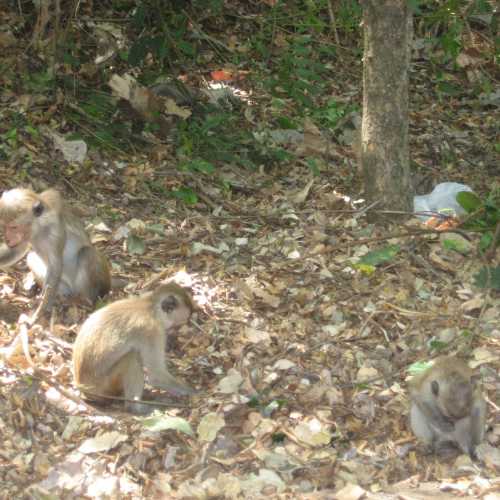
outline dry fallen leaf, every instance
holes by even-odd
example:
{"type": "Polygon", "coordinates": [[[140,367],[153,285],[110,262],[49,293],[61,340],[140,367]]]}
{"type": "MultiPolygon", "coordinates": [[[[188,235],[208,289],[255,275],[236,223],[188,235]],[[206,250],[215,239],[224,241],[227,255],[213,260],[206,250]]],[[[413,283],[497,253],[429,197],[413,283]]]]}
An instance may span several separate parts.
{"type": "Polygon", "coordinates": [[[301,441],[313,447],[327,445],[331,439],[331,433],[327,429],[318,419],[314,418],[298,424],[293,431],[296,437],[301,441]]]}
{"type": "Polygon", "coordinates": [[[347,484],[340,490],[335,493],[334,498],[338,500],[358,500],[362,498],[366,495],[366,491],[358,485],[349,483],[347,484]]]}
{"type": "Polygon", "coordinates": [[[112,432],[107,432],[93,438],[88,439],[83,442],[78,449],[81,453],[86,454],[107,451],[111,450],[119,444],[127,440],[128,436],[120,433],[116,431],[110,431],[112,432]]]}
{"type": "Polygon", "coordinates": [[[200,440],[208,442],[212,442],[217,435],[218,431],[224,427],[225,423],[224,416],[221,414],[212,412],[204,415],[199,424],[197,430],[198,436],[200,440]]]}
{"type": "Polygon", "coordinates": [[[227,376],[220,380],[217,386],[217,391],[226,394],[230,394],[238,392],[238,390],[243,381],[243,378],[239,372],[235,369],[231,368],[228,372],[227,376]]]}

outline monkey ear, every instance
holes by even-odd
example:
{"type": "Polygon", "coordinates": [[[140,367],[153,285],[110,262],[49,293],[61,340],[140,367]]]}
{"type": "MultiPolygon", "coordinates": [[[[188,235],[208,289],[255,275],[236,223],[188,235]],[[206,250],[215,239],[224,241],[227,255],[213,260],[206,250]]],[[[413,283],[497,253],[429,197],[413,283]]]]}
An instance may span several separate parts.
{"type": "Polygon", "coordinates": [[[173,295],[170,295],[163,299],[161,303],[161,307],[164,312],[169,313],[173,312],[178,306],[178,302],[177,298],[173,295]]]}
{"type": "Polygon", "coordinates": [[[41,201],[37,201],[33,204],[32,209],[32,211],[35,216],[37,217],[41,216],[44,211],[44,207],[41,201]]]}
{"type": "Polygon", "coordinates": [[[434,379],[431,383],[431,390],[433,394],[433,395],[437,397],[439,393],[439,383],[435,380],[434,379]]]}

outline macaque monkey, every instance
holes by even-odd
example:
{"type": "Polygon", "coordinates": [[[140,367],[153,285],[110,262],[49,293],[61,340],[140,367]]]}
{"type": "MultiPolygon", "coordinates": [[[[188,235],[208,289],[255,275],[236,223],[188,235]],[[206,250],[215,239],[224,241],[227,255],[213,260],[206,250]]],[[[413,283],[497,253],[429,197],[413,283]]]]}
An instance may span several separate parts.
{"type": "Polygon", "coordinates": [[[155,387],[182,395],[193,394],[197,392],[177,380],[167,371],[164,354],[168,331],[187,322],[192,314],[193,304],[190,296],[185,289],[174,283],[160,285],[156,290],[140,296],[117,301],[95,312],[84,322],[77,336],[73,350],[73,366],[76,385],[84,394],[87,399],[100,402],[107,396],[123,396],[126,400],[126,409],[135,413],[147,413],[148,406],[135,401],[142,399],[144,385],[144,367],[148,370],[150,384],[155,387]]]}
{"type": "Polygon", "coordinates": [[[438,358],[430,368],[413,378],[410,383],[410,396],[411,400],[410,421],[414,434],[435,451],[439,451],[440,447],[445,443],[453,443],[465,453],[475,457],[475,448],[484,438],[486,414],[486,403],[479,387],[477,377],[465,362],[453,356],[438,358]]]}
{"type": "Polygon", "coordinates": [[[21,259],[31,247],[32,251],[28,253],[27,263],[34,275],[37,282],[43,289],[42,300],[33,317],[34,322],[42,312],[51,310],[57,294],[76,297],[94,304],[98,297],[105,295],[110,290],[111,282],[109,268],[106,258],[98,252],[91,242],[82,222],[69,206],[66,206],[59,193],[52,189],[37,194],[30,190],[19,188],[5,191],[0,200],[0,222],[3,226],[5,242],[0,248],[0,268],[12,265],[21,259]]]}

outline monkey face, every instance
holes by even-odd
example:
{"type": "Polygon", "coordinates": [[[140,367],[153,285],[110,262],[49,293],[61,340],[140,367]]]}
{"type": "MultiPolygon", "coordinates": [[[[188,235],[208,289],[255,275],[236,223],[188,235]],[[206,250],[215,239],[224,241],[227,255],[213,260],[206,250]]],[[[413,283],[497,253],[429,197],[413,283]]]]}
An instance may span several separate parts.
{"type": "Polygon", "coordinates": [[[30,238],[30,225],[26,224],[18,224],[13,223],[4,225],[4,235],[5,241],[9,248],[13,248],[26,241],[30,238]]]}
{"type": "Polygon", "coordinates": [[[473,397],[473,388],[471,384],[467,381],[457,385],[455,394],[453,398],[452,410],[450,411],[451,415],[455,418],[462,418],[470,414],[472,405],[473,397]]]}
{"type": "Polygon", "coordinates": [[[10,248],[17,247],[20,243],[25,242],[31,238],[31,227],[33,219],[33,215],[36,215],[32,204],[40,204],[35,194],[23,189],[12,189],[3,193],[0,202],[0,218],[4,225],[3,230],[6,243],[10,248]]]}
{"type": "Polygon", "coordinates": [[[168,293],[161,296],[157,297],[154,305],[155,315],[161,325],[163,330],[167,331],[173,328],[176,328],[186,323],[190,318],[192,310],[190,305],[186,304],[182,297],[174,293],[168,293]]]}
{"type": "Polygon", "coordinates": [[[455,420],[457,420],[470,415],[473,401],[473,386],[468,380],[454,383],[447,392],[447,396],[443,401],[446,411],[446,415],[455,420]]]}
{"type": "Polygon", "coordinates": [[[167,317],[172,327],[177,327],[186,323],[189,319],[191,315],[191,307],[184,302],[181,297],[178,297],[174,295],[170,295],[161,301],[161,306],[162,310],[167,317]]]}
{"type": "Polygon", "coordinates": [[[156,316],[166,330],[177,327],[186,323],[189,319],[193,310],[193,304],[190,296],[187,290],[175,283],[169,283],[161,286],[153,292],[152,297],[156,313],[156,316]]]}

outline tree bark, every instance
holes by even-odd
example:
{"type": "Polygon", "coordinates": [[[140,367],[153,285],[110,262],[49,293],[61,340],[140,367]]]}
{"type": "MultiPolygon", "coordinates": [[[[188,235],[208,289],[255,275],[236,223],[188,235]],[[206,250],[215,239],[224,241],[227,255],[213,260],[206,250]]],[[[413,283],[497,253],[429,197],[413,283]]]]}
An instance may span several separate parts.
{"type": "Polygon", "coordinates": [[[369,203],[379,202],[376,209],[411,210],[413,191],[410,180],[408,141],[408,75],[411,53],[412,27],[412,13],[408,0],[363,0],[364,44],[363,83],[364,88],[361,151],[361,164],[363,172],[366,198],[369,203]]]}

